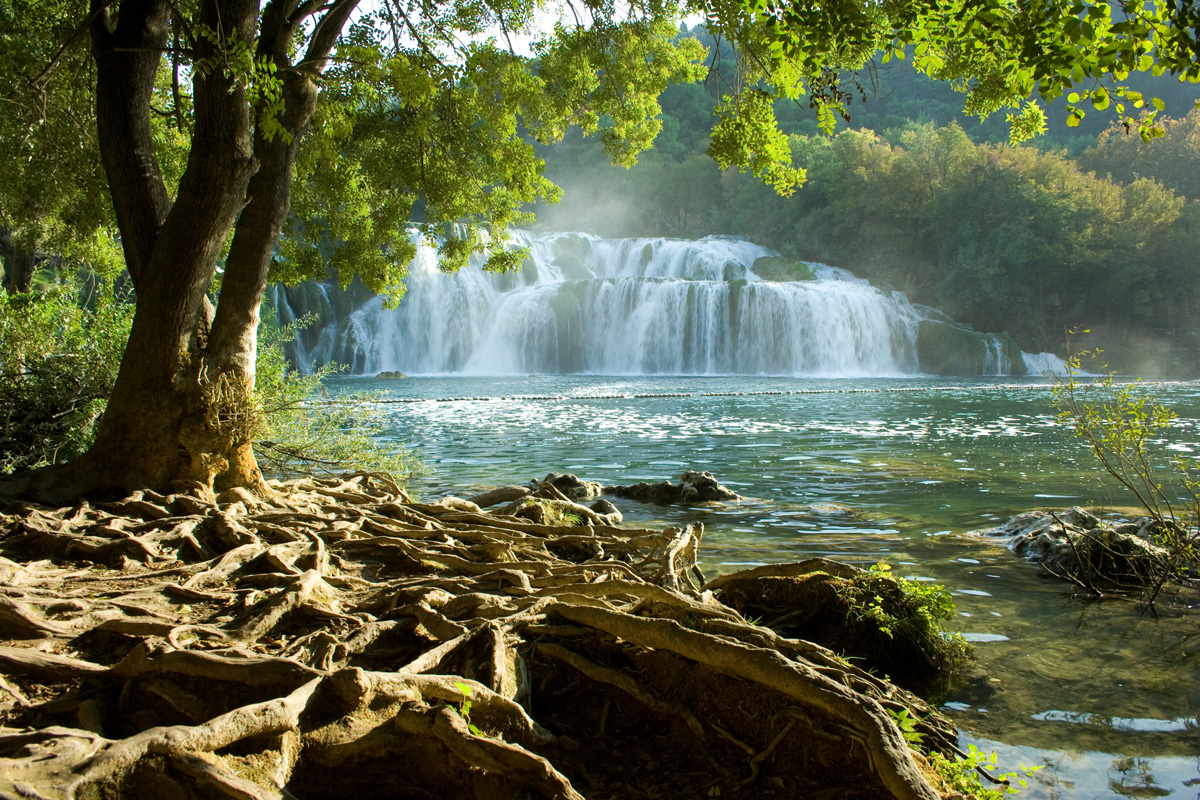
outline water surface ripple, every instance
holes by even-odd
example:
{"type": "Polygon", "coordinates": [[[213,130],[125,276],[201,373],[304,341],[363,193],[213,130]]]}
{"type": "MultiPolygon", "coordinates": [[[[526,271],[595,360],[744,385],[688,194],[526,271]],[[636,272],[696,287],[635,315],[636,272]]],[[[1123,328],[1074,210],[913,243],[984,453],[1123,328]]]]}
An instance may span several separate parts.
{"type": "MultiPolygon", "coordinates": [[[[477,486],[527,482],[550,471],[569,472],[607,484],[676,479],[686,469],[708,470],[748,499],[739,505],[682,509],[617,501],[629,522],[667,524],[698,520],[706,523],[704,566],[709,575],[758,564],[826,556],[862,565],[885,559],[906,577],[941,582],[952,591],[959,611],[955,626],[975,642],[982,674],[948,699],[944,708],[971,741],[999,751],[1003,765],[1042,764],[1025,796],[1043,798],[1200,797],[1200,613],[1146,617],[1127,601],[1079,602],[1067,588],[993,542],[970,534],[1032,507],[1064,508],[1077,504],[1127,509],[1130,499],[1099,477],[1089,453],[1057,419],[1044,381],[997,386],[980,381],[949,388],[945,379],[825,380],[779,378],[531,376],[527,378],[424,377],[390,381],[344,379],[334,389],[380,391],[388,427],[380,435],[415,448],[432,473],[413,484],[421,495],[468,494],[477,486]]],[[[1180,415],[1169,442],[1175,456],[1196,458],[1200,384],[1173,384],[1159,390],[1180,415]]]]}

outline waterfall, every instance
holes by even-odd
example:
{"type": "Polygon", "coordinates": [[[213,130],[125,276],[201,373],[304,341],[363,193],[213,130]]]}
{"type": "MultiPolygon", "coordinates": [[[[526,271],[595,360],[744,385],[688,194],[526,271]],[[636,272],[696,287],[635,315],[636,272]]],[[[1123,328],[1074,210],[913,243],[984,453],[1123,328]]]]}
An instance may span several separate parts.
{"type": "MultiPolygon", "coordinates": [[[[917,353],[918,323],[929,315],[898,292],[885,292],[833,266],[809,265],[814,279],[788,282],[766,281],[753,272],[755,260],[777,254],[751,242],[721,237],[689,241],[665,239],[607,240],[579,233],[538,234],[514,231],[510,240],[530,252],[520,273],[499,275],[484,272],[477,257],[455,275],[439,271],[434,249],[421,245],[406,280],[406,293],[398,308],[388,311],[376,297],[343,314],[326,290],[309,299],[307,307],[319,306],[325,325],[307,335],[296,352],[313,362],[339,361],[361,375],[397,370],[409,374],[525,374],[529,373],[868,376],[894,376],[919,372],[917,353]]],[[[988,372],[1007,373],[1008,360],[997,342],[989,347],[988,372]]],[[[277,309],[289,299],[276,295],[277,309]]]]}
{"type": "Polygon", "coordinates": [[[999,338],[990,334],[984,334],[983,339],[985,347],[985,356],[982,374],[988,376],[997,376],[1009,374],[1011,367],[1010,360],[1005,353],[1003,345],[999,338]]]}

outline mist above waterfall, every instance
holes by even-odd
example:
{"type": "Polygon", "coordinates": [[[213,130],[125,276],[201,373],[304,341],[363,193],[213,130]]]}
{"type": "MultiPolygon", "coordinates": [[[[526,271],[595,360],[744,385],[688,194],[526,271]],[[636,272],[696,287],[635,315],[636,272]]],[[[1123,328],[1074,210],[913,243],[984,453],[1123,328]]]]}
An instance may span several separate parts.
{"type": "MultiPolygon", "coordinates": [[[[499,275],[483,272],[477,260],[454,275],[438,271],[435,251],[423,246],[410,266],[407,291],[398,308],[388,311],[376,297],[347,312],[337,311],[326,290],[316,298],[323,324],[296,356],[300,363],[342,362],[361,375],[395,370],[409,374],[505,374],[706,375],[735,374],[835,376],[895,376],[919,372],[917,340],[920,321],[930,319],[930,310],[911,305],[903,294],[882,291],[840,269],[811,264],[813,280],[779,282],[763,279],[753,271],[756,260],[777,254],[747,241],[718,237],[687,241],[666,239],[604,239],[580,233],[518,233],[512,233],[513,243],[530,251],[520,273],[499,275]]],[[[993,336],[979,371],[997,375],[1009,371],[1003,350],[993,336]]],[[[304,310],[281,308],[284,321],[304,310]]]]}

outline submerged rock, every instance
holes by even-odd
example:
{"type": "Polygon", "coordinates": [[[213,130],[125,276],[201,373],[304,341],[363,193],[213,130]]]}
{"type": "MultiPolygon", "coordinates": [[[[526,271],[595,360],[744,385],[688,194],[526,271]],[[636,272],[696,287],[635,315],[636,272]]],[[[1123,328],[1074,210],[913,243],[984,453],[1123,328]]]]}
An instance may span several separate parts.
{"type": "Polygon", "coordinates": [[[679,484],[675,485],[665,481],[655,484],[643,482],[626,486],[612,486],[604,487],[605,493],[636,500],[641,502],[663,504],[680,504],[735,501],[743,500],[741,496],[721,485],[711,473],[688,471],[683,474],[679,484]]]}
{"type": "Polygon", "coordinates": [[[980,535],[1007,538],[1006,547],[1029,560],[1043,564],[1054,573],[1089,583],[1098,580],[1114,584],[1145,584],[1160,572],[1169,559],[1169,552],[1157,543],[1162,533],[1159,523],[1147,516],[1136,521],[1110,525],[1084,509],[1074,507],[1064,512],[1032,511],[1019,514],[1000,526],[981,531],[980,535]]]}

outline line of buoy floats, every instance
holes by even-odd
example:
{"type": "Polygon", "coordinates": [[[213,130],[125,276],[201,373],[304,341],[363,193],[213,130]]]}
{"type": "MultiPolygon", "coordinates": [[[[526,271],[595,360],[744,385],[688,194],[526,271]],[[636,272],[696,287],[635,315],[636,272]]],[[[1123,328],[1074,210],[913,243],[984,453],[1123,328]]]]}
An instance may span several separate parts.
{"type": "MultiPolygon", "coordinates": [[[[386,398],[374,399],[367,402],[383,404],[478,402],[517,401],[573,401],[639,399],[660,399],[702,397],[733,397],[841,394],[905,393],[926,392],[1032,389],[1053,389],[1055,384],[999,384],[982,386],[955,385],[951,386],[866,388],[771,390],[738,392],[632,393],[597,395],[509,395],[497,397],[483,396],[472,396],[433,398],[386,398]]],[[[326,404],[341,402],[333,399],[318,402],[326,404]]]]}

